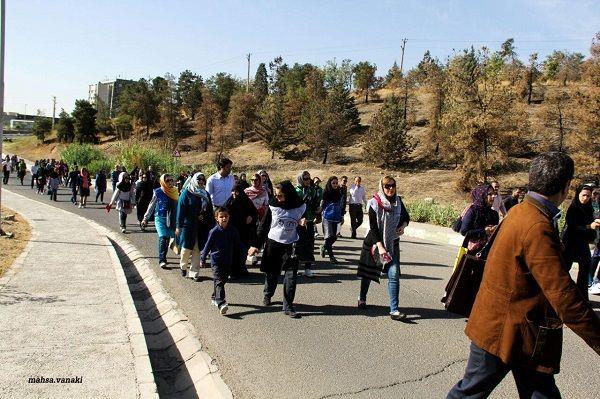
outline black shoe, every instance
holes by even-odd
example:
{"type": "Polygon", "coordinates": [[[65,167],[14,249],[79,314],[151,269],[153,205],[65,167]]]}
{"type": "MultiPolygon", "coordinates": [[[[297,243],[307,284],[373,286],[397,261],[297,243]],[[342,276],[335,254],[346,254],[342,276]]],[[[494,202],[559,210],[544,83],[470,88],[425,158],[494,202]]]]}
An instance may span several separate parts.
{"type": "Polygon", "coordinates": [[[299,314],[293,310],[285,310],[284,313],[290,317],[296,319],[301,317],[300,314],[299,314]]]}
{"type": "Polygon", "coordinates": [[[262,303],[263,306],[267,307],[272,305],[271,299],[267,297],[264,297],[262,303]]]}
{"type": "Polygon", "coordinates": [[[195,276],[194,279],[195,282],[200,282],[200,276],[199,274],[195,276]]]}
{"type": "Polygon", "coordinates": [[[359,300],[357,305],[359,309],[367,310],[367,306],[366,301],[363,301],[359,300]]]}
{"type": "Polygon", "coordinates": [[[181,269],[181,275],[184,277],[186,277],[186,272],[187,274],[186,270],[181,269]]]}
{"type": "Polygon", "coordinates": [[[338,261],[332,253],[331,255],[329,255],[330,262],[333,264],[337,264],[339,263],[338,261]]]}
{"type": "Polygon", "coordinates": [[[352,234],[350,238],[352,239],[356,239],[357,237],[358,236],[354,233],[355,234],[352,234]]]}

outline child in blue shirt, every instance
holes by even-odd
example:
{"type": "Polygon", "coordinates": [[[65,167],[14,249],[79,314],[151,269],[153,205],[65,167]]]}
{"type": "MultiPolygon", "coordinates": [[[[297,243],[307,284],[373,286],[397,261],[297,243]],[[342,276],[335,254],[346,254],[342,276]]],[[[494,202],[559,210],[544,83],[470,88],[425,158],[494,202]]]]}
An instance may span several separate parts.
{"type": "Polygon", "coordinates": [[[210,252],[211,266],[213,272],[214,288],[212,299],[213,305],[217,306],[221,314],[225,315],[228,309],[228,305],[225,299],[225,285],[228,280],[233,259],[234,250],[236,247],[243,248],[243,244],[240,239],[239,234],[234,226],[228,226],[230,216],[228,210],[223,207],[218,207],[215,211],[215,217],[217,224],[209,233],[205,246],[201,253],[201,260],[203,264],[210,252]]]}

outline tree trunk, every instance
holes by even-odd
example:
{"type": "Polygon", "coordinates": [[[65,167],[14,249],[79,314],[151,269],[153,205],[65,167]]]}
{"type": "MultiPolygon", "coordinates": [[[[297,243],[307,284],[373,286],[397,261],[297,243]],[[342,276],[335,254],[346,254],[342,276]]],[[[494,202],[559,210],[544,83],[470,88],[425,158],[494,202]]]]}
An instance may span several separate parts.
{"type": "Polygon", "coordinates": [[[528,93],[527,104],[529,105],[531,104],[532,92],[532,79],[529,79],[528,84],[528,93]]]}
{"type": "Polygon", "coordinates": [[[208,148],[208,131],[206,128],[205,133],[204,148],[204,152],[207,152],[208,148]]]}
{"type": "Polygon", "coordinates": [[[274,159],[275,154],[275,150],[273,148],[271,154],[271,159],[274,159]]]}
{"type": "Polygon", "coordinates": [[[368,104],[368,99],[369,91],[367,88],[365,91],[365,103],[368,104]]]}
{"type": "Polygon", "coordinates": [[[564,135],[564,129],[563,124],[562,111],[560,107],[559,108],[559,152],[561,152],[563,151],[564,135]]]}
{"type": "Polygon", "coordinates": [[[328,148],[325,148],[324,155],[322,163],[324,166],[327,162],[328,156],[328,148]]]}

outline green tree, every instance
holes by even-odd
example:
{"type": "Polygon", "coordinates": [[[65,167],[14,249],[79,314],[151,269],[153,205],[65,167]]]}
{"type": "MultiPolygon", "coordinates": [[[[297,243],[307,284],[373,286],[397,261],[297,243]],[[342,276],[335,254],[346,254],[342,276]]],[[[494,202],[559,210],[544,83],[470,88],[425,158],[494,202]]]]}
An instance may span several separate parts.
{"type": "Polygon", "coordinates": [[[385,81],[385,85],[392,88],[396,88],[400,86],[400,83],[402,78],[402,74],[395,60],[393,66],[389,69],[388,73],[386,76],[385,81]]]}
{"type": "Polygon", "coordinates": [[[449,140],[452,151],[461,173],[458,184],[461,189],[469,189],[487,179],[492,171],[507,164],[510,155],[526,148],[525,142],[519,139],[526,128],[527,115],[515,100],[516,96],[512,87],[503,83],[502,72],[490,65],[491,58],[485,50],[478,53],[472,48],[454,56],[449,62],[445,81],[447,94],[442,121],[443,132],[449,140]]]}
{"type": "Polygon", "coordinates": [[[119,140],[123,140],[129,138],[133,132],[132,117],[126,114],[121,114],[112,119],[113,128],[116,133],[119,140]]]}
{"type": "Polygon", "coordinates": [[[132,117],[143,126],[145,126],[146,135],[149,136],[151,127],[155,126],[160,119],[159,109],[160,99],[153,89],[151,84],[147,80],[142,78],[137,82],[126,87],[121,96],[119,109],[121,114],[126,114],[132,117]]]}
{"type": "Polygon", "coordinates": [[[376,81],[375,77],[375,73],[377,69],[377,66],[366,61],[362,61],[355,65],[353,69],[354,75],[354,81],[355,87],[365,93],[365,103],[368,103],[369,90],[372,88],[376,81]]]}
{"type": "Polygon", "coordinates": [[[37,139],[43,143],[45,138],[50,132],[52,128],[52,123],[51,119],[42,116],[38,116],[34,118],[33,133],[37,139]]]}
{"type": "Polygon", "coordinates": [[[416,145],[416,141],[410,137],[405,119],[405,112],[403,104],[404,100],[396,96],[391,96],[386,100],[384,105],[375,116],[369,131],[369,141],[364,143],[363,152],[363,157],[378,166],[386,168],[403,166],[410,158],[410,156],[416,145]]]}
{"type": "Polygon", "coordinates": [[[353,70],[353,65],[350,59],[343,59],[340,65],[338,64],[335,59],[327,61],[323,69],[325,86],[328,90],[336,87],[341,86],[351,91],[353,70]]]}
{"type": "Polygon", "coordinates": [[[286,84],[284,77],[287,72],[289,68],[287,64],[283,62],[283,58],[279,56],[269,63],[269,73],[268,77],[269,83],[269,91],[271,94],[283,96],[287,93],[287,89],[286,84]]]}
{"type": "Polygon", "coordinates": [[[268,86],[268,75],[266,67],[264,63],[260,63],[258,67],[256,72],[255,77],[253,84],[253,92],[256,100],[258,104],[262,104],[268,94],[269,87],[268,86]]]}
{"type": "Polygon", "coordinates": [[[97,131],[103,134],[108,135],[113,133],[113,129],[112,124],[110,118],[110,109],[106,103],[98,96],[96,96],[94,105],[97,111],[96,116],[96,121],[97,131]]]}
{"type": "Polygon", "coordinates": [[[253,94],[240,91],[234,94],[231,99],[230,105],[230,109],[227,120],[227,128],[231,133],[240,137],[240,142],[243,143],[246,134],[253,130],[256,119],[257,106],[257,102],[253,94]]]}
{"type": "Polygon", "coordinates": [[[94,143],[97,141],[96,110],[91,103],[85,100],[76,100],[74,109],[72,115],[74,121],[75,133],[75,138],[79,144],[88,143],[94,143]]]}
{"type": "Polygon", "coordinates": [[[69,143],[73,142],[75,135],[75,130],[73,118],[62,108],[59,116],[59,120],[56,126],[57,136],[58,142],[69,143]]]}
{"type": "Polygon", "coordinates": [[[271,159],[274,159],[276,152],[281,152],[286,146],[288,137],[290,133],[286,125],[284,114],[284,99],[282,95],[270,96],[265,100],[260,108],[255,126],[255,131],[262,141],[271,152],[271,159]]]}
{"type": "Polygon", "coordinates": [[[220,72],[210,78],[207,82],[207,86],[214,98],[214,101],[219,105],[222,115],[226,116],[229,110],[229,106],[231,98],[236,91],[241,91],[243,85],[236,79],[229,74],[220,72]]]}
{"type": "Polygon", "coordinates": [[[580,53],[574,53],[559,51],[554,51],[552,54],[548,55],[546,59],[541,63],[544,78],[547,80],[561,80],[563,85],[567,85],[567,81],[579,80],[581,76],[582,64],[585,57],[580,53]]]}
{"type": "Polygon", "coordinates": [[[159,106],[160,121],[159,126],[163,132],[163,143],[165,148],[170,152],[176,149],[182,124],[178,102],[178,87],[174,76],[168,73],[163,77],[158,77],[153,80],[153,88],[157,97],[160,101],[159,106]]]}
{"type": "Polygon", "coordinates": [[[202,77],[188,70],[184,70],[179,76],[177,84],[177,103],[192,120],[194,120],[196,111],[202,101],[202,92],[203,82],[202,77]]]}

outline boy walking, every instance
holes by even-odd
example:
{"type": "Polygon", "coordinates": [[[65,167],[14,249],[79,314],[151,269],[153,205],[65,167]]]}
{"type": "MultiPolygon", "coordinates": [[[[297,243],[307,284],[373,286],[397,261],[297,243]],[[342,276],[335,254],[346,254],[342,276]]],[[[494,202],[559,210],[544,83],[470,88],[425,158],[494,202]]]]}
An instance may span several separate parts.
{"type": "Polygon", "coordinates": [[[225,299],[225,285],[228,280],[232,264],[234,249],[244,247],[237,231],[233,226],[228,226],[230,216],[228,210],[223,207],[218,207],[215,211],[215,217],[217,224],[209,233],[207,241],[201,253],[201,260],[204,264],[209,253],[210,253],[212,272],[213,270],[214,289],[212,297],[212,304],[218,307],[220,314],[225,315],[228,309],[228,305],[225,299]]]}

